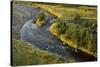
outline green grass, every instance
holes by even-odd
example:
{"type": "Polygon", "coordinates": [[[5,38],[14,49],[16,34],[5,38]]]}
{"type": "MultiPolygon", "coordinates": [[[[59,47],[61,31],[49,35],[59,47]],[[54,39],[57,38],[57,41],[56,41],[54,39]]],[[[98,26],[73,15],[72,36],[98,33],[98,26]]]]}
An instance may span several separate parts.
{"type": "Polygon", "coordinates": [[[64,63],[65,61],[61,56],[51,53],[47,51],[40,50],[40,49],[33,46],[33,48],[31,44],[28,44],[22,41],[13,39],[12,48],[13,53],[12,54],[12,59],[13,57],[12,62],[13,66],[17,66],[21,65],[19,66],[24,65],[30,65],[45,64],[51,64],[60,63],[64,63]]]}

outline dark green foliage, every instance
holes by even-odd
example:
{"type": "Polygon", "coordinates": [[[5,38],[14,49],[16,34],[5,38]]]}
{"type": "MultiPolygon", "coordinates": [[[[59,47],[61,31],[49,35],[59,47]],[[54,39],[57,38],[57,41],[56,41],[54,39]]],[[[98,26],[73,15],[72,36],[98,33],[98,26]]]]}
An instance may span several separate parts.
{"type": "Polygon", "coordinates": [[[60,34],[64,34],[68,28],[65,20],[59,20],[55,22],[58,22],[58,30],[60,34]]]}
{"type": "Polygon", "coordinates": [[[42,26],[48,22],[48,16],[45,12],[41,11],[39,11],[41,12],[37,15],[35,21],[36,19],[36,23],[38,26],[42,26]]]}
{"type": "Polygon", "coordinates": [[[39,19],[41,21],[46,19],[46,14],[43,13],[45,12],[40,12],[38,16],[37,15],[37,19],[39,19]]]}
{"type": "Polygon", "coordinates": [[[73,17],[73,22],[79,24],[83,23],[82,22],[81,17],[79,14],[75,14],[74,19],[73,17]]]}
{"type": "Polygon", "coordinates": [[[80,15],[76,14],[75,15],[74,20],[77,20],[75,21],[80,20],[80,15]]]}

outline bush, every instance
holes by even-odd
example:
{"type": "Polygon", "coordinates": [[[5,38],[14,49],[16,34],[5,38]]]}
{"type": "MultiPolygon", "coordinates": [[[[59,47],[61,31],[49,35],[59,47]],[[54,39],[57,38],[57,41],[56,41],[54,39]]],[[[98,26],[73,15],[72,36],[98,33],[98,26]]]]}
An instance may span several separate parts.
{"type": "Polygon", "coordinates": [[[49,15],[45,14],[46,13],[41,11],[36,17],[36,23],[38,26],[42,26],[48,22],[48,16],[49,15]]]}
{"type": "Polygon", "coordinates": [[[73,21],[73,22],[78,24],[82,23],[80,16],[81,17],[79,14],[75,14],[73,21]]]}

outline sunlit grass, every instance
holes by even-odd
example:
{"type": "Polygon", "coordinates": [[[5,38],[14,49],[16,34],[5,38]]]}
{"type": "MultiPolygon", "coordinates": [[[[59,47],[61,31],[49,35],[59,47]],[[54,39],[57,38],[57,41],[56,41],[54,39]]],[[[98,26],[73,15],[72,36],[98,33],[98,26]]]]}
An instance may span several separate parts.
{"type": "Polygon", "coordinates": [[[68,17],[72,17],[76,14],[78,14],[82,17],[81,18],[94,19],[96,19],[96,9],[94,7],[92,11],[87,9],[92,9],[88,7],[86,9],[84,8],[78,7],[80,8],[74,8],[76,7],[72,8],[59,6],[57,5],[58,6],[53,5],[55,6],[51,5],[43,4],[36,4],[34,5],[48,11],[53,14],[59,17],[63,17],[64,16],[68,17]]]}

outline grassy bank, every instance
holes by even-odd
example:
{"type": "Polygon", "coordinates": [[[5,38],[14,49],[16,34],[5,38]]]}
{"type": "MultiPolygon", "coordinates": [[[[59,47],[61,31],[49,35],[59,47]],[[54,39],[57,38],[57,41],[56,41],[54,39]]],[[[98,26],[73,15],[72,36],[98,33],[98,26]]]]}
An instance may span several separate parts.
{"type": "Polygon", "coordinates": [[[64,63],[65,61],[61,56],[51,53],[47,51],[40,50],[40,49],[33,46],[22,41],[18,40],[15,40],[14,38],[13,42],[12,47],[13,54],[12,52],[12,62],[13,66],[26,65],[30,65],[45,64],[51,64],[60,63],[64,63]]]}

